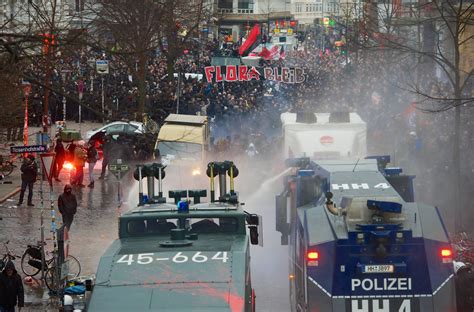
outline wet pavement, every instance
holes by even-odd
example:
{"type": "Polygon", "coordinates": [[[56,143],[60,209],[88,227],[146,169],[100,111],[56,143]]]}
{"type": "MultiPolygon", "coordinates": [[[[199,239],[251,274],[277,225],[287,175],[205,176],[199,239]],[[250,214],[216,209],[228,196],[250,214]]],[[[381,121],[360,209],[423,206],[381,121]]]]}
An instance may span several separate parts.
{"type": "MultiPolygon", "coordinates": [[[[264,247],[252,246],[251,253],[253,286],[257,296],[257,311],[288,312],[288,252],[285,246],[280,246],[280,235],[275,230],[274,197],[281,190],[282,180],[272,178],[271,163],[244,161],[236,161],[241,173],[236,180],[236,189],[241,195],[241,201],[246,203],[244,209],[264,216],[264,247]]],[[[130,175],[123,178],[122,182],[124,203],[119,210],[117,194],[118,180],[111,175],[105,180],[96,180],[94,188],[74,188],[73,192],[78,199],[79,207],[73,222],[70,235],[70,254],[75,256],[80,262],[82,270],[80,275],[90,275],[95,273],[101,256],[108,246],[118,235],[117,221],[119,213],[127,210],[138,202],[138,189],[137,182],[131,179],[130,175]]],[[[49,185],[43,182],[43,206],[41,202],[40,181],[34,184],[34,199],[35,207],[16,206],[18,195],[0,204],[0,217],[4,217],[0,224],[0,243],[9,240],[11,249],[20,256],[28,245],[40,240],[41,214],[43,214],[45,227],[45,238],[51,239],[51,198],[53,199],[57,225],[61,225],[61,217],[57,209],[57,197],[62,191],[66,181],[69,181],[69,172],[64,170],[59,178],[64,182],[54,182],[51,195],[49,185]]],[[[43,293],[29,290],[27,300],[31,305],[25,311],[53,311],[43,293]]],[[[95,177],[99,176],[101,163],[95,166],[95,177]]],[[[52,240],[47,240],[47,249],[52,249],[52,240]]],[[[86,168],[84,185],[89,183],[86,168]]],[[[20,272],[20,259],[15,264],[20,272]]]]}
{"type": "MultiPolygon", "coordinates": [[[[70,254],[75,256],[81,262],[81,275],[89,275],[95,273],[100,257],[111,241],[117,237],[117,224],[116,185],[115,181],[96,182],[95,188],[75,188],[73,192],[76,196],[79,204],[78,211],[73,222],[70,234],[70,254]]],[[[41,237],[41,215],[43,215],[45,236],[47,244],[47,250],[51,251],[53,247],[52,234],[51,202],[50,198],[54,199],[54,213],[56,217],[56,226],[62,225],[61,217],[57,209],[57,198],[65,183],[54,183],[52,193],[47,182],[43,182],[43,205],[41,201],[40,181],[36,181],[34,189],[33,207],[21,206],[16,206],[18,195],[0,204],[0,215],[3,219],[0,223],[0,243],[10,240],[9,247],[18,255],[22,255],[27,245],[36,243],[41,237]]],[[[42,293],[30,293],[26,301],[35,304],[42,304],[42,293]]],[[[69,180],[69,173],[65,172],[59,177],[64,181],[69,180]]],[[[21,272],[20,260],[14,263],[21,272]]],[[[39,306],[31,311],[44,311],[39,306]]],[[[3,255],[3,246],[1,246],[1,251],[3,255]]],[[[110,177],[111,180],[116,178],[110,177]]]]}

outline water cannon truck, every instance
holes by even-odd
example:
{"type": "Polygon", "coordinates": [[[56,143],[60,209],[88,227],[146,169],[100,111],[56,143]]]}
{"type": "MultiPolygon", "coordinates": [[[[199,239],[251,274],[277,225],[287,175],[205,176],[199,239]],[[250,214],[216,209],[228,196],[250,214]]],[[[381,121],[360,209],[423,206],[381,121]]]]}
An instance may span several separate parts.
{"type": "Polygon", "coordinates": [[[445,312],[456,312],[455,288],[453,274],[453,254],[446,229],[437,207],[416,202],[413,187],[413,176],[403,174],[401,168],[386,166],[391,161],[389,156],[367,158],[326,160],[312,160],[308,158],[293,158],[286,161],[287,165],[293,168],[292,173],[285,178],[284,191],[276,197],[276,230],[281,233],[281,244],[289,246],[289,274],[291,311],[322,312],[414,312],[422,311],[445,312]]]}
{"type": "Polygon", "coordinates": [[[121,215],[118,224],[119,236],[105,252],[101,258],[97,271],[96,280],[88,306],[88,311],[213,311],[250,312],[255,311],[255,293],[252,287],[250,267],[250,252],[249,243],[258,244],[262,242],[262,221],[260,216],[244,211],[234,188],[234,180],[240,172],[232,161],[210,162],[206,169],[210,182],[210,202],[201,202],[207,195],[207,189],[191,189],[169,190],[169,201],[163,195],[163,180],[166,176],[166,167],[159,163],[137,166],[134,175],[139,184],[139,203],[135,208],[121,215]],[[147,179],[147,193],[145,196],[142,182],[147,179]],[[218,178],[219,194],[215,190],[215,178],[218,178]],[[158,189],[155,193],[155,180],[158,180],[158,189]],[[227,190],[227,178],[230,182],[230,191],[227,190]]]}

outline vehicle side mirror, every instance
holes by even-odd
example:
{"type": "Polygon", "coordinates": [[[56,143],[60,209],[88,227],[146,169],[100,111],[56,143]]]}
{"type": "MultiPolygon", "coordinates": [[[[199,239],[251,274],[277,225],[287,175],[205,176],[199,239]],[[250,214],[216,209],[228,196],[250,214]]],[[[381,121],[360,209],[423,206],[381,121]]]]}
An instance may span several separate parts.
{"type": "Polygon", "coordinates": [[[88,279],[86,280],[85,281],[86,291],[93,291],[94,285],[94,284],[92,279],[88,279]]]}
{"type": "Polygon", "coordinates": [[[326,194],[325,195],[328,200],[331,200],[333,197],[333,193],[331,192],[326,192],[326,194]]]}
{"type": "Polygon", "coordinates": [[[252,245],[259,245],[259,246],[263,247],[263,225],[262,218],[260,215],[247,213],[246,220],[248,227],[250,231],[250,241],[252,245]]]}

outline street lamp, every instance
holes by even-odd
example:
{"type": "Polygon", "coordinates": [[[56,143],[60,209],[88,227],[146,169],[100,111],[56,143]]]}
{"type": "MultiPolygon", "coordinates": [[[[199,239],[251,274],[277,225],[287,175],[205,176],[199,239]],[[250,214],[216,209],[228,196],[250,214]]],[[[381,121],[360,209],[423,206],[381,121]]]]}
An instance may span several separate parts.
{"type": "Polygon", "coordinates": [[[23,91],[25,98],[25,110],[24,123],[23,138],[23,142],[25,146],[28,145],[28,98],[31,92],[31,84],[28,82],[24,81],[22,84],[23,91]]]}
{"type": "Polygon", "coordinates": [[[83,96],[84,86],[84,81],[81,79],[80,78],[77,82],[78,89],[79,107],[79,132],[81,135],[82,131],[82,104],[81,104],[83,96]]]}

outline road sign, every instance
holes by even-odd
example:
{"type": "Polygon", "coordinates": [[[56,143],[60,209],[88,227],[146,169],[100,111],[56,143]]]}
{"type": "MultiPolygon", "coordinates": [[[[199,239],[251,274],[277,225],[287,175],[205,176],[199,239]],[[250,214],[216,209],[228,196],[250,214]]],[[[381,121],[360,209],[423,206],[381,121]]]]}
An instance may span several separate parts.
{"type": "Polygon", "coordinates": [[[10,148],[10,152],[13,154],[26,153],[35,153],[33,152],[40,153],[44,153],[48,151],[46,145],[31,145],[27,146],[13,146],[10,148]]]}
{"type": "Polygon", "coordinates": [[[28,97],[30,95],[32,87],[31,88],[31,83],[24,81],[23,83],[22,81],[22,86],[25,97],[28,97]]]}
{"type": "Polygon", "coordinates": [[[84,91],[84,81],[81,79],[80,79],[77,81],[78,93],[79,100],[82,100],[84,91]]]}
{"type": "Polygon", "coordinates": [[[109,72],[109,61],[107,60],[96,60],[96,70],[98,74],[108,74],[109,72]]]}
{"type": "Polygon", "coordinates": [[[52,184],[52,180],[54,172],[55,158],[55,153],[46,153],[48,154],[44,154],[40,155],[41,163],[45,174],[48,181],[51,186],[52,184]]]}
{"type": "Polygon", "coordinates": [[[115,163],[109,164],[109,171],[113,173],[117,178],[117,179],[121,179],[129,170],[130,169],[128,164],[123,164],[121,159],[117,159],[115,163]]]}

